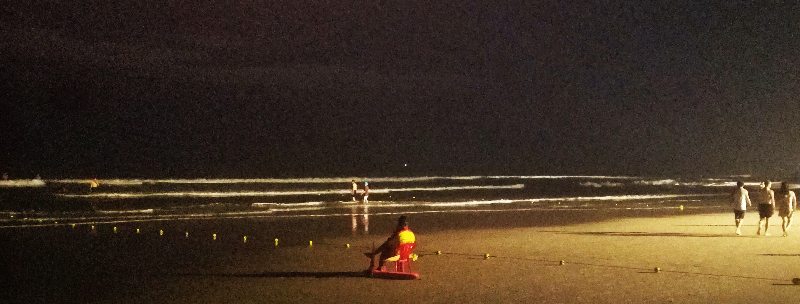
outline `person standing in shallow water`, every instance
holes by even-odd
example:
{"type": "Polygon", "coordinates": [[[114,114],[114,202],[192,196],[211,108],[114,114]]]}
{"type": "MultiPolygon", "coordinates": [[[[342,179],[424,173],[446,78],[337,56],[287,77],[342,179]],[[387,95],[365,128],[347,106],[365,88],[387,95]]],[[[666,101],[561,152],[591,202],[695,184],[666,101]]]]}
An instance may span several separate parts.
{"type": "Polygon", "coordinates": [[[364,186],[363,203],[368,203],[369,187],[369,185],[367,181],[366,183],[365,181],[364,186]]]}
{"type": "Polygon", "coordinates": [[[748,206],[752,206],[751,200],[750,200],[748,192],[744,187],[744,183],[741,181],[737,181],[737,188],[732,192],[731,197],[731,202],[734,209],[735,218],[736,234],[739,235],[741,234],[740,228],[741,226],[741,221],[743,220],[747,205],[748,206]]]}
{"type": "Polygon", "coordinates": [[[759,235],[761,235],[762,222],[765,222],[764,227],[764,235],[769,236],[768,230],[769,226],[769,221],[770,217],[774,214],[775,204],[775,199],[774,192],[771,188],[771,181],[768,180],[764,182],[764,187],[759,192],[759,217],[760,215],[759,223],[759,227],[757,233],[759,235]]]}
{"type": "Polygon", "coordinates": [[[356,201],[357,189],[358,189],[357,184],[355,180],[352,180],[352,187],[351,196],[353,201],[356,201]]]}
{"type": "Polygon", "coordinates": [[[96,178],[89,181],[89,193],[92,193],[94,189],[95,188],[99,187],[99,182],[96,178]]]}
{"type": "Polygon", "coordinates": [[[792,223],[793,212],[796,208],[797,201],[796,196],[794,192],[788,189],[788,183],[784,181],[781,185],[781,187],[777,194],[776,199],[776,204],[778,208],[778,213],[782,220],[783,237],[788,236],[788,230],[792,223]]]}

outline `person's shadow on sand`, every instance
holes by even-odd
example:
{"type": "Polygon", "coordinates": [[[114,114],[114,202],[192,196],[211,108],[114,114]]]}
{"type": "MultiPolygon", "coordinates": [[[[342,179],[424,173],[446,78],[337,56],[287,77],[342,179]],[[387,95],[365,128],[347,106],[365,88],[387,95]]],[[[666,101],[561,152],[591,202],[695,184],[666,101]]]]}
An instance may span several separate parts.
{"type": "Polygon", "coordinates": [[[173,274],[177,276],[202,276],[225,277],[229,277],[233,278],[237,277],[244,278],[278,278],[301,277],[326,278],[343,277],[369,277],[369,273],[363,271],[351,272],[305,272],[291,271],[289,272],[274,272],[252,273],[185,273],[173,274]]]}
{"type": "Polygon", "coordinates": [[[605,232],[581,232],[559,231],[547,231],[549,232],[553,232],[561,234],[590,235],[607,236],[634,236],[657,237],[733,237],[737,238],[748,237],[757,237],[755,236],[746,236],[730,234],[712,234],[690,233],[682,233],[660,232],[611,232],[613,231],[605,232]]]}

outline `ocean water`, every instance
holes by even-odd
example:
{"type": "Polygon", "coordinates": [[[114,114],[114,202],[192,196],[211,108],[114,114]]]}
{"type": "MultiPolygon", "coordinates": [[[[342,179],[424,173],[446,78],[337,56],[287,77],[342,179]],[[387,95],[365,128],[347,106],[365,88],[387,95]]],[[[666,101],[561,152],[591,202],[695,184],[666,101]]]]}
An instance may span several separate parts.
{"type": "Polygon", "coordinates": [[[466,213],[475,214],[518,211],[550,212],[628,210],[729,210],[724,197],[734,188],[736,179],[744,179],[748,188],[757,189],[757,181],[748,181],[748,176],[727,176],[716,178],[653,178],[629,176],[433,176],[429,177],[367,177],[268,179],[119,179],[98,180],[98,187],[90,187],[91,181],[81,179],[0,181],[0,228],[96,223],[111,223],[221,219],[256,219],[353,217],[353,227],[375,215],[466,213]],[[370,182],[369,203],[362,203],[360,195],[365,182],[370,182]],[[355,202],[350,194],[351,180],[358,182],[359,192],[355,202]]]}

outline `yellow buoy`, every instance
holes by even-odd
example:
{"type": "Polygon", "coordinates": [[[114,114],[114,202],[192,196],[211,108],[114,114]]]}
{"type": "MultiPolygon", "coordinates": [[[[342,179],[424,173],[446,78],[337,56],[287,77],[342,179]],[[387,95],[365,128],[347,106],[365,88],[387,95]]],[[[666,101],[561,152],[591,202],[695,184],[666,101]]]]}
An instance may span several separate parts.
{"type": "Polygon", "coordinates": [[[437,256],[438,255],[441,255],[443,253],[440,251],[436,251],[437,256]]]}
{"type": "Polygon", "coordinates": [[[350,248],[350,244],[346,244],[346,247],[349,248],[350,248]]]}
{"type": "Polygon", "coordinates": [[[491,254],[486,253],[488,254],[485,254],[484,258],[487,259],[489,259],[490,255],[491,254]]]}
{"type": "Polygon", "coordinates": [[[137,235],[139,232],[140,234],[140,230],[138,227],[136,230],[137,235]]]}
{"type": "Polygon", "coordinates": [[[187,232],[185,232],[185,237],[188,238],[189,237],[189,233],[187,232]]]}
{"type": "Polygon", "coordinates": [[[313,242],[311,241],[309,241],[309,246],[313,246],[313,242]]]}
{"type": "Polygon", "coordinates": [[[683,211],[684,210],[684,206],[682,205],[680,205],[680,210],[683,211]]]}
{"type": "Polygon", "coordinates": [[[654,270],[655,273],[658,273],[662,270],[658,267],[655,267],[654,270]]]}
{"type": "Polygon", "coordinates": [[[117,233],[117,227],[113,227],[114,234],[115,233],[117,233]]]}
{"type": "Polygon", "coordinates": [[[275,246],[278,246],[279,240],[277,238],[273,241],[275,242],[275,246]]]}
{"type": "Polygon", "coordinates": [[[217,236],[218,235],[214,234],[212,236],[213,240],[216,240],[217,236]]]}
{"type": "Polygon", "coordinates": [[[565,261],[561,260],[559,264],[560,265],[565,265],[565,261]]]}
{"type": "Polygon", "coordinates": [[[246,243],[247,241],[247,236],[244,236],[243,238],[243,242],[246,243]]]}
{"type": "Polygon", "coordinates": [[[160,230],[159,233],[159,235],[163,236],[163,230],[160,230]]]}

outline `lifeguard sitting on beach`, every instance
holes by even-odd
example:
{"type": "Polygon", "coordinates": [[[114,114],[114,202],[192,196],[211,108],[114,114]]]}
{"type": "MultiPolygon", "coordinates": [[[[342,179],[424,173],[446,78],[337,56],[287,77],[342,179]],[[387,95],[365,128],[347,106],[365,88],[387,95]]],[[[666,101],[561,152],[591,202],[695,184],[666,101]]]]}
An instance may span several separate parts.
{"type": "Polygon", "coordinates": [[[369,271],[376,270],[374,258],[376,255],[380,254],[377,270],[384,270],[384,265],[386,261],[396,261],[400,256],[402,248],[409,251],[415,246],[415,235],[409,228],[407,218],[406,216],[402,216],[398,219],[398,223],[394,233],[380,246],[375,251],[366,253],[364,254],[371,259],[369,271]]]}

